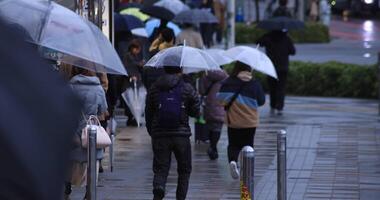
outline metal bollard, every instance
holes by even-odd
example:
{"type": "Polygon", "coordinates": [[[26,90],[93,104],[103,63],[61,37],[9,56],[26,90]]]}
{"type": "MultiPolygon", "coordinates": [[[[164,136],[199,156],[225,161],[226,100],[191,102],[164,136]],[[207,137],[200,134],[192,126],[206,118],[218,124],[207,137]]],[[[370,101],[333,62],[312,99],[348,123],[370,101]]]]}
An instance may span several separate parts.
{"type": "Polygon", "coordinates": [[[254,198],[254,166],[255,154],[254,149],[250,146],[244,146],[240,153],[240,167],[241,165],[240,173],[240,178],[241,200],[253,200],[254,198]]]}
{"type": "Polygon", "coordinates": [[[87,150],[88,152],[87,173],[87,200],[96,200],[96,179],[97,171],[96,173],[97,168],[96,163],[96,139],[97,130],[95,126],[90,126],[88,129],[88,146],[87,150]]]}
{"type": "Polygon", "coordinates": [[[286,159],[286,130],[282,130],[278,132],[277,139],[277,199],[280,200],[286,200],[287,198],[287,188],[286,190],[287,184],[287,169],[286,164],[287,160],[286,159]]]}

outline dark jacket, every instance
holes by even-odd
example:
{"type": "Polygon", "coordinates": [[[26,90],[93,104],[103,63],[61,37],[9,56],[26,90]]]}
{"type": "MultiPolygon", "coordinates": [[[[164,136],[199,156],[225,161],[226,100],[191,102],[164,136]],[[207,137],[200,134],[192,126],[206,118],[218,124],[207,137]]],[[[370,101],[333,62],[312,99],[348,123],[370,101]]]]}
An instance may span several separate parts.
{"type": "Polygon", "coordinates": [[[288,71],[289,61],[289,55],[295,55],[296,51],[293,42],[287,35],[287,33],[280,31],[273,31],[266,34],[259,39],[257,43],[266,48],[266,53],[273,63],[276,69],[276,71],[288,71]]]}
{"type": "Polygon", "coordinates": [[[263,105],[265,102],[265,94],[259,81],[255,80],[245,81],[242,80],[237,77],[230,77],[225,80],[220,91],[217,96],[218,100],[224,105],[227,105],[236,92],[240,89],[243,84],[245,84],[242,90],[227,112],[226,120],[228,127],[235,128],[250,128],[257,127],[259,122],[259,118],[258,107],[263,105]]]}
{"type": "Polygon", "coordinates": [[[273,17],[278,17],[282,16],[289,17],[291,18],[292,16],[291,12],[289,10],[286,6],[279,6],[273,13],[273,17]]]}
{"type": "Polygon", "coordinates": [[[209,71],[207,75],[203,76],[200,80],[199,88],[199,92],[202,96],[206,96],[204,99],[205,106],[204,107],[204,116],[207,122],[224,122],[225,114],[224,108],[217,99],[216,96],[220,89],[222,85],[223,80],[224,80],[229,76],[223,71],[209,71]]]}
{"type": "Polygon", "coordinates": [[[189,124],[189,117],[199,117],[200,113],[200,101],[198,96],[194,88],[190,84],[185,82],[182,91],[182,98],[184,101],[184,105],[185,107],[181,113],[181,119],[180,126],[172,129],[162,128],[158,122],[159,102],[159,97],[160,91],[167,91],[174,88],[180,82],[178,81],[183,81],[182,77],[175,75],[171,75],[165,74],[158,79],[152,86],[148,92],[146,100],[146,124],[149,134],[154,138],[159,137],[182,136],[191,136],[191,130],[189,124]]]}

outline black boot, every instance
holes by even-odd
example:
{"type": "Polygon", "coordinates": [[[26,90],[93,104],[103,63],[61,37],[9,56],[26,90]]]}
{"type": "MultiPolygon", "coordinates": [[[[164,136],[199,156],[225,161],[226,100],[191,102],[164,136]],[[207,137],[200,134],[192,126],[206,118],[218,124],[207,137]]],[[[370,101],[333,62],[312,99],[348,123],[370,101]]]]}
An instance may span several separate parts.
{"type": "Polygon", "coordinates": [[[154,188],[153,191],[154,196],[153,200],[162,200],[164,198],[165,194],[165,189],[163,187],[159,186],[158,186],[154,188]]]}
{"type": "Polygon", "coordinates": [[[214,160],[218,158],[218,153],[216,148],[210,147],[209,147],[207,152],[210,159],[210,160],[214,160]]]}

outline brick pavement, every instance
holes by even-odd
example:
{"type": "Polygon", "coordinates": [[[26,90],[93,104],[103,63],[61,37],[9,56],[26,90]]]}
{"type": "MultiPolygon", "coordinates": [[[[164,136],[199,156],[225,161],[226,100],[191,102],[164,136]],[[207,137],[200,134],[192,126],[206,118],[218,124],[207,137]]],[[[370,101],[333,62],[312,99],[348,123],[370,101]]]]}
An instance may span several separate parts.
{"type": "MultiPolygon", "coordinates": [[[[255,177],[255,199],[266,200],[276,199],[276,131],[280,129],[286,129],[288,133],[288,199],[292,200],[305,199],[356,199],[371,200],[380,199],[380,126],[377,114],[377,105],[374,101],[327,98],[310,98],[288,97],[286,111],[284,116],[270,116],[267,105],[260,110],[262,120],[255,139],[256,160],[255,177]]],[[[121,128],[117,137],[116,148],[115,170],[112,174],[106,169],[105,173],[101,174],[98,189],[98,200],[135,200],[152,199],[151,189],[152,175],[152,155],[149,137],[143,128],[121,128]]],[[[220,158],[216,161],[210,161],[205,153],[208,145],[200,144],[193,144],[193,171],[189,190],[188,199],[216,199],[239,199],[239,182],[230,178],[226,152],[227,142],[226,131],[225,129],[219,144],[220,158]]],[[[168,193],[166,199],[175,199],[176,167],[173,162],[167,186],[168,193]]],[[[72,200],[80,199],[83,195],[83,188],[76,188],[72,196],[72,200]]],[[[122,122],[123,117],[117,121],[122,122]]]]}

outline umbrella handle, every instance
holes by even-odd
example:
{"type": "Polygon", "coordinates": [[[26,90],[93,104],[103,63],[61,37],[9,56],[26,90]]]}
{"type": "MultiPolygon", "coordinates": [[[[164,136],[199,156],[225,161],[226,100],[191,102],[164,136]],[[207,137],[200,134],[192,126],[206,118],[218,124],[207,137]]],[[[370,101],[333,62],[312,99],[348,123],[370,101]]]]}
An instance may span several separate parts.
{"type": "Polygon", "coordinates": [[[134,97],[136,101],[138,100],[137,95],[137,84],[136,80],[133,80],[134,84],[134,90],[133,88],[134,93],[134,97]]]}

